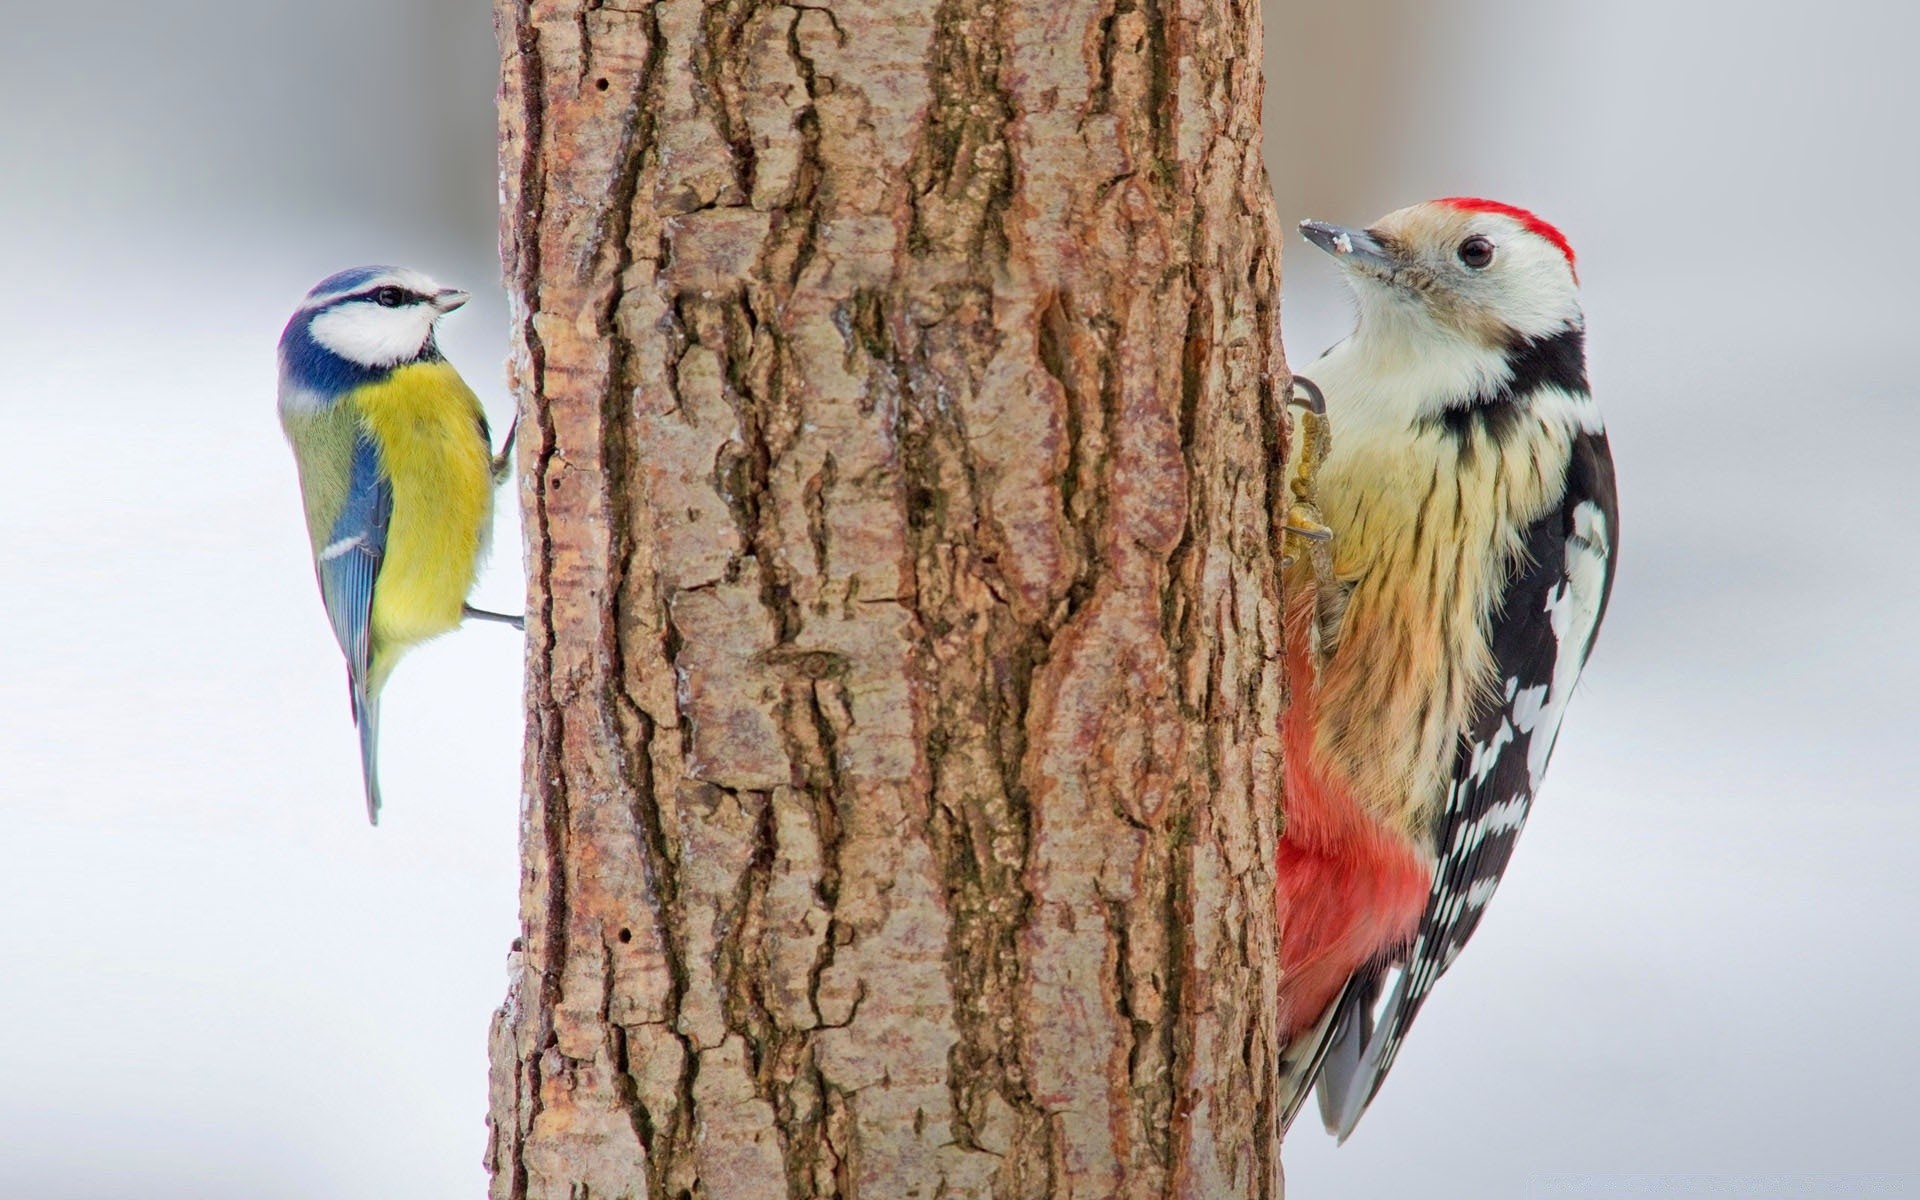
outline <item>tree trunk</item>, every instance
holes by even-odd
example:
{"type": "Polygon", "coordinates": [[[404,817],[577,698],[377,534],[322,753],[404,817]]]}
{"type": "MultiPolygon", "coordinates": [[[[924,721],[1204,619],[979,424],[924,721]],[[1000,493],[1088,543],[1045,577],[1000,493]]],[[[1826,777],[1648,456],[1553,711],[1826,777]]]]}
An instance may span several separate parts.
{"type": "Polygon", "coordinates": [[[1286,375],[1277,340],[1278,251],[1260,147],[1260,13],[1254,0],[847,0],[802,8],[740,0],[497,0],[502,57],[503,252],[512,299],[529,590],[523,938],[492,1040],[492,1195],[503,1198],[1277,1197],[1274,851],[1279,808],[1280,633],[1276,545],[1286,375]]]}

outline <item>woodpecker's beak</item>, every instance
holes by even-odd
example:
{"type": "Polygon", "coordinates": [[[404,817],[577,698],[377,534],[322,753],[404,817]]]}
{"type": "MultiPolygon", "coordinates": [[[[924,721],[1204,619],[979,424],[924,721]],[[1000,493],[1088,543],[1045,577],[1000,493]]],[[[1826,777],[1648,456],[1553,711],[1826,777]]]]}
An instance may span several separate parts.
{"type": "Polygon", "coordinates": [[[1368,266],[1389,273],[1397,269],[1399,265],[1391,251],[1370,233],[1312,220],[1307,220],[1300,223],[1301,233],[1310,241],[1343,263],[1368,266]]]}
{"type": "Polygon", "coordinates": [[[442,314],[450,313],[467,303],[471,297],[469,292],[449,288],[441,290],[434,295],[432,302],[436,310],[442,314]]]}

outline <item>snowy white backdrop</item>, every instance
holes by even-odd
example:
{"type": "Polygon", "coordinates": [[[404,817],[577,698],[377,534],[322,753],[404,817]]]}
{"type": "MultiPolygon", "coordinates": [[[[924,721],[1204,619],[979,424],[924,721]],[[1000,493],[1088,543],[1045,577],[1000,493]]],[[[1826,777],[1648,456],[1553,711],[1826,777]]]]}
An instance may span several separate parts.
{"type": "MultiPolygon", "coordinates": [[[[477,292],[444,343],[504,427],[504,310],[493,257],[492,46],[485,6],[452,0],[154,6],[114,0],[12,14],[0,45],[0,418],[0,1032],[0,1197],[315,1200],[481,1195],[486,1027],[515,925],[520,650],[510,632],[480,625],[418,651],[396,676],[386,708],[384,825],[364,826],[343,677],[305,559],[291,466],[272,416],[273,343],[290,307],[316,278],[355,261],[406,261],[477,292]]],[[[1281,214],[1359,222],[1420,196],[1474,191],[1538,207],[1581,248],[1596,385],[1612,426],[1623,491],[1623,556],[1615,607],[1514,871],[1351,1144],[1336,1150],[1304,1121],[1287,1149],[1292,1196],[1751,1200],[1920,1196],[1920,1044],[1906,1013],[1919,908],[1916,703],[1920,392],[1910,363],[1920,311],[1902,229],[1920,187],[1920,88],[1907,61],[1920,21],[1903,5],[1837,0],[1810,14],[1782,4],[1365,0],[1329,13],[1271,0],[1281,214]]],[[[1288,247],[1287,339],[1297,364],[1343,333],[1348,311],[1327,265],[1297,240],[1288,247]]],[[[509,510],[480,602],[517,610],[522,577],[509,510]]]]}

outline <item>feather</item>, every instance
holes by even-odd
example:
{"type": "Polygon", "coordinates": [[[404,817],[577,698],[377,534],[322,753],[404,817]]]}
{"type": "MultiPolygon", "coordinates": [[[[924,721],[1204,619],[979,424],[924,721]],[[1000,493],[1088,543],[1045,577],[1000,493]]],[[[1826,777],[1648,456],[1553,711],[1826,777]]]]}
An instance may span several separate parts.
{"type": "Polygon", "coordinates": [[[346,501],[316,559],[323,601],[331,624],[348,665],[352,709],[360,738],[369,822],[377,824],[380,802],[376,776],[377,690],[372,612],[375,585],[384,561],[393,500],[391,484],[381,466],[376,448],[363,434],[355,442],[346,501]]]}
{"type": "MultiPolygon", "coordinates": [[[[1372,1011],[1380,990],[1380,973],[1367,966],[1354,974],[1314,1025],[1292,1041],[1283,1055],[1279,1096],[1282,1134],[1289,1128],[1317,1081],[1344,1079],[1353,1073],[1346,1060],[1357,1058],[1359,1046],[1372,1034],[1372,1011]]],[[[1317,1089],[1324,1121],[1329,1103],[1340,1103],[1339,1092],[1323,1085],[1317,1089]]]]}
{"type": "Polygon", "coordinates": [[[1457,744],[1451,783],[1434,833],[1438,859],[1421,923],[1410,948],[1361,971],[1377,994],[1380,978],[1396,973],[1393,989],[1377,1018],[1361,1024],[1358,1017],[1338,1012],[1319,1075],[1322,1113],[1327,1129],[1344,1141],[1376,1094],[1426,997],[1472,935],[1506,868],[1545,770],[1565,707],[1604,615],[1613,577],[1617,514],[1611,460],[1604,433],[1581,433],[1572,443],[1563,498],[1525,531],[1524,549],[1492,615],[1490,646],[1497,683],[1492,696],[1480,703],[1457,744]]]}

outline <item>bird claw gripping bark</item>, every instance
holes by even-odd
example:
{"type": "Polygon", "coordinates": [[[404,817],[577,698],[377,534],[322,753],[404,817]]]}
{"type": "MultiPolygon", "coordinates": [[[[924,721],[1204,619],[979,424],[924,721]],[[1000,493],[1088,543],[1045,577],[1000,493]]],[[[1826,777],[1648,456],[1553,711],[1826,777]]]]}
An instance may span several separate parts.
{"type": "Polygon", "coordinates": [[[1289,505],[1283,525],[1283,569],[1292,565],[1300,544],[1323,545],[1331,540],[1334,532],[1323,522],[1315,497],[1315,478],[1331,444],[1324,398],[1319,388],[1310,380],[1296,376],[1293,380],[1293,395],[1288,406],[1296,410],[1292,443],[1294,452],[1288,473],[1290,494],[1289,505]]]}
{"type": "Polygon", "coordinates": [[[519,420],[517,411],[499,451],[490,459],[490,476],[495,486],[500,486],[506,482],[511,473],[519,420]]]}

